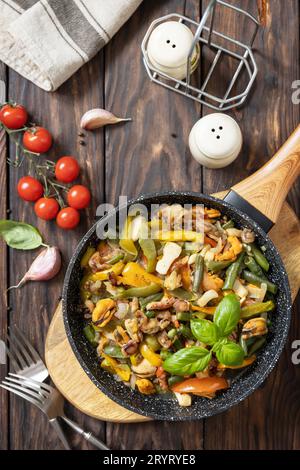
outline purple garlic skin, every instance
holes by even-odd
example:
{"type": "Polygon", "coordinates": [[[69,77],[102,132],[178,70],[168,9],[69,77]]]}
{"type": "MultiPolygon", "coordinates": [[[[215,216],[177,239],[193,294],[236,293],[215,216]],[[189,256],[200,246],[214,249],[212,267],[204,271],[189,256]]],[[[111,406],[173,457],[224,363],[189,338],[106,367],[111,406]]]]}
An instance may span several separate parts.
{"type": "Polygon", "coordinates": [[[60,252],[57,247],[48,247],[42,251],[33,262],[25,276],[26,280],[37,281],[44,281],[49,280],[53,278],[57,275],[60,270],[62,261],[60,252]]]}

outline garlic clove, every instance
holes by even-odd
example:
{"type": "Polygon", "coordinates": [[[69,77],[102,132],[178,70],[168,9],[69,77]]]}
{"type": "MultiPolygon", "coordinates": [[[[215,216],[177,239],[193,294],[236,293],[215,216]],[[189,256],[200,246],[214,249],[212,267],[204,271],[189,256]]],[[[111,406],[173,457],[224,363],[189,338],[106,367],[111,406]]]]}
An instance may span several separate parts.
{"type": "Polygon", "coordinates": [[[80,127],[87,130],[91,130],[99,128],[109,124],[114,124],[125,121],[131,121],[131,118],[120,118],[116,116],[112,113],[104,109],[96,108],[97,109],[92,109],[87,112],[82,116],[80,127]]]}

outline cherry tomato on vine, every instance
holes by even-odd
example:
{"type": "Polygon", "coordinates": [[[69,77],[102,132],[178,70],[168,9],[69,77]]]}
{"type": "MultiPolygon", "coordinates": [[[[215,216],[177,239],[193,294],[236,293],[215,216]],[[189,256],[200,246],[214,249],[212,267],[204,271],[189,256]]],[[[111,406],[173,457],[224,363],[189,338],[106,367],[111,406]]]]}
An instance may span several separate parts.
{"type": "Polygon", "coordinates": [[[80,221],[80,217],[79,212],[75,209],[71,207],[67,207],[63,209],[58,213],[56,220],[58,226],[63,229],[68,230],[75,228],[79,223],[80,221]]]}
{"type": "Polygon", "coordinates": [[[14,104],[5,104],[0,110],[0,122],[4,124],[8,129],[16,130],[24,127],[28,119],[28,114],[26,109],[22,105],[14,104]]]}
{"type": "Polygon", "coordinates": [[[59,211],[60,207],[56,199],[52,198],[48,198],[44,197],[37,200],[34,207],[35,212],[37,216],[41,219],[46,220],[50,220],[54,219],[57,215],[59,211]]]}
{"type": "Polygon", "coordinates": [[[27,201],[33,202],[38,200],[43,195],[44,191],[44,189],[41,183],[37,179],[30,176],[25,176],[20,179],[18,183],[17,188],[18,193],[21,198],[27,201]]]}
{"type": "Polygon", "coordinates": [[[69,156],[65,156],[60,158],[57,162],[55,166],[55,175],[57,180],[65,183],[69,183],[75,180],[78,176],[80,172],[80,168],[78,163],[73,157],[69,156]]]}
{"type": "Polygon", "coordinates": [[[88,207],[91,199],[91,194],[88,188],[82,185],[76,185],[72,187],[71,187],[67,195],[67,199],[69,206],[74,208],[78,210],[88,207]]]}
{"type": "Polygon", "coordinates": [[[50,148],[52,144],[52,137],[49,131],[42,127],[34,127],[29,129],[24,133],[23,140],[23,144],[26,149],[32,152],[37,153],[43,153],[47,152],[50,148]]]}

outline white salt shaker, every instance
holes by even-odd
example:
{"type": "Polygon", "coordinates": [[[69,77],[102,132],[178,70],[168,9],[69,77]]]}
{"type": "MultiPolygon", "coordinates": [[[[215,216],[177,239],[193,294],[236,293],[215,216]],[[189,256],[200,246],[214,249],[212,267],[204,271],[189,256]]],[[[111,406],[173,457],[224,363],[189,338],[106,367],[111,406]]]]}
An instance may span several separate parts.
{"type": "MultiPolygon", "coordinates": [[[[176,79],[181,80],[186,78],[188,57],[194,38],[192,31],[187,26],[180,22],[176,21],[167,21],[162,23],[153,30],[149,38],[147,49],[149,60],[154,67],[160,71],[176,79]]],[[[199,43],[196,44],[191,60],[191,73],[195,70],[199,62],[200,54],[200,50],[199,43]]]]}
{"type": "Polygon", "coordinates": [[[234,161],[241,151],[243,140],[241,131],[237,122],[231,117],[222,113],[213,113],[204,117],[197,121],[190,132],[189,141],[190,150],[194,158],[202,165],[208,168],[222,168],[228,165],[234,161]]]}

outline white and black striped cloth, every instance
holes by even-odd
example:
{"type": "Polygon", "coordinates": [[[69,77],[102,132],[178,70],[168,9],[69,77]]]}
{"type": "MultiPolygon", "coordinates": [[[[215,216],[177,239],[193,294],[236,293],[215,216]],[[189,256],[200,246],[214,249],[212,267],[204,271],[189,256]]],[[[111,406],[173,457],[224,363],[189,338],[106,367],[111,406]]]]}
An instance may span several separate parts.
{"type": "Polygon", "coordinates": [[[128,19],[143,0],[0,0],[0,59],[19,73],[47,91],[54,91],[85,63],[91,59],[110,39],[128,19]]]}

